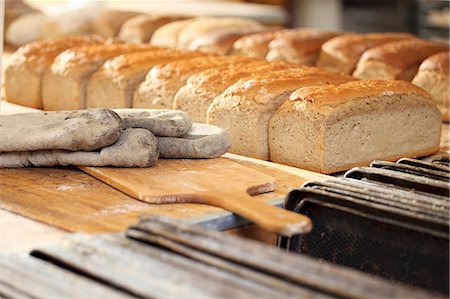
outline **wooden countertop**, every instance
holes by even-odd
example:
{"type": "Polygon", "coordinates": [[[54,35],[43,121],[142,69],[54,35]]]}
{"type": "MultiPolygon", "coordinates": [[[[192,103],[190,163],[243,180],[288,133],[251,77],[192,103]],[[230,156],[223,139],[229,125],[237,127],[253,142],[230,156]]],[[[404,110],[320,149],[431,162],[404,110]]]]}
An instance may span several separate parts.
{"type": "MultiPolygon", "coordinates": [[[[11,212],[12,210],[4,201],[9,198],[21,195],[17,191],[9,189],[0,194],[0,218],[0,255],[15,252],[24,252],[28,251],[37,245],[42,245],[59,241],[70,233],[64,230],[20,216],[11,212]],[[6,212],[5,207],[10,210],[6,212]]],[[[324,179],[328,177],[320,174],[270,162],[227,153],[225,157],[246,166],[257,170],[273,177],[277,180],[278,187],[275,192],[256,196],[262,200],[269,201],[273,204],[280,203],[285,194],[290,190],[300,186],[305,180],[324,179]]],[[[171,204],[167,205],[149,206],[145,207],[145,213],[149,215],[164,215],[178,218],[203,219],[230,215],[229,213],[217,208],[202,205],[190,204],[171,204]]],[[[138,220],[139,214],[134,211],[125,211],[120,208],[111,207],[105,215],[105,221],[112,221],[103,227],[99,227],[88,232],[102,232],[119,231],[134,223],[138,220]]],[[[6,114],[33,111],[33,109],[19,106],[5,102],[0,101],[0,114],[6,114]]],[[[448,152],[450,148],[449,143],[449,124],[443,124],[443,131],[441,143],[441,149],[448,152]]],[[[98,189],[101,196],[104,192],[116,193],[120,192],[98,181],[94,184],[101,184],[98,189]]],[[[81,177],[90,176],[76,169],[62,169],[61,171],[75,175],[74,179],[81,177]]],[[[251,230],[251,237],[261,239],[267,238],[262,231],[256,230],[251,230]]],[[[143,205],[141,202],[134,204],[134,199],[122,194],[123,200],[134,206],[143,205]]],[[[240,229],[239,234],[248,235],[248,231],[240,229]]],[[[46,173],[45,169],[35,169],[35,173],[40,172],[46,173]]],[[[34,184],[30,180],[28,184],[34,184]]]]}

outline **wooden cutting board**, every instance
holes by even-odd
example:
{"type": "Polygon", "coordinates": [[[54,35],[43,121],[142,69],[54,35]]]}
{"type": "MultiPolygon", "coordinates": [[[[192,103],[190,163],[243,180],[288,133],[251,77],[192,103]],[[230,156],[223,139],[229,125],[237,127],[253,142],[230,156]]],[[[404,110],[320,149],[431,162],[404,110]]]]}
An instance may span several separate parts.
{"type": "Polygon", "coordinates": [[[265,204],[261,201],[253,198],[252,195],[274,191],[276,184],[274,178],[224,158],[214,159],[160,159],[154,167],[135,169],[107,167],[79,167],[84,171],[132,197],[144,202],[155,204],[178,203],[198,203],[220,207],[235,213],[272,232],[288,236],[295,234],[308,232],[311,228],[311,222],[307,217],[265,204]]]}

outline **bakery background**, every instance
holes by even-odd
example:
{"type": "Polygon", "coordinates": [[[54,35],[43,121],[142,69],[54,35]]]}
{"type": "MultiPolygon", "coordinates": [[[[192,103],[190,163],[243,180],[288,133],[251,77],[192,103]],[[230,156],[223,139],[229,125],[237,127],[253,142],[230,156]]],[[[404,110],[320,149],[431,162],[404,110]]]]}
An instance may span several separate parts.
{"type": "MultiPolygon", "coordinates": [[[[102,9],[116,9],[168,15],[207,16],[233,16],[253,18],[265,24],[279,25],[289,27],[309,27],[327,30],[342,30],[358,32],[374,32],[393,31],[410,32],[426,38],[436,38],[447,39],[449,31],[449,13],[448,0],[319,0],[315,1],[309,0],[238,1],[209,0],[199,1],[186,0],[176,1],[165,0],[155,1],[144,1],[140,0],[122,1],[62,0],[53,1],[25,0],[25,3],[47,15],[50,19],[43,18],[39,15],[29,19],[27,31],[25,40],[30,40],[34,37],[51,37],[57,35],[81,32],[86,31],[85,21],[94,18],[95,14],[102,9]],[[54,27],[45,29],[46,26],[54,27]]],[[[5,23],[8,28],[10,21],[20,15],[31,11],[20,7],[22,0],[6,0],[7,9],[5,23]]]]}

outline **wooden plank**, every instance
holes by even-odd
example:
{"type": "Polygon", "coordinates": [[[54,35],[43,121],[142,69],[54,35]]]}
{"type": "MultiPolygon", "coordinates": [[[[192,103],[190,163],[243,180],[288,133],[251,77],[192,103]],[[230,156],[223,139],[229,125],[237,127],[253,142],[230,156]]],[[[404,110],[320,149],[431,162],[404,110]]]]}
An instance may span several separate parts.
{"type": "Polygon", "coordinates": [[[105,298],[118,299],[137,298],[125,293],[120,292],[112,288],[65,270],[50,263],[27,256],[25,257],[15,257],[5,258],[0,260],[0,297],[4,296],[8,298],[40,298],[44,299],[49,298],[105,298]]]}
{"type": "Polygon", "coordinates": [[[231,274],[164,250],[138,242],[125,239],[122,235],[103,235],[105,236],[87,237],[76,239],[59,248],[51,247],[33,251],[33,255],[90,277],[96,280],[100,280],[123,290],[138,297],[149,298],[199,298],[286,298],[282,293],[253,282],[244,280],[231,274]]]}
{"type": "Polygon", "coordinates": [[[71,232],[105,232],[122,231],[132,224],[136,223],[141,216],[156,215],[164,215],[179,218],[193,217],[219,211],[219,209],[203,205],[186,204],[152,205],[141,202],[131,198],[96,179],[76,169],[70,168],[23,168],[21,169],[0,169],[0,208],[71,232]]]}
{"type": "Polygon", "coordinates": [[[401,287],[378,278],[356,271],[319,262],[309,257],[283,252],[256,242],[247,241],[231,236],[189,225],[173,219],[163,218],[154,218],[143,221],[128,230],[127,235],[142,241],[169,248],[178,252],[203,261],[203,262],[210,263],[200,255],[195,255],[199,252],[207,253],[211,256],[227,260],[287,281],[321,291],[333,296],[347,298],[427,298],[431,295],[408,287],[401,287]]]}

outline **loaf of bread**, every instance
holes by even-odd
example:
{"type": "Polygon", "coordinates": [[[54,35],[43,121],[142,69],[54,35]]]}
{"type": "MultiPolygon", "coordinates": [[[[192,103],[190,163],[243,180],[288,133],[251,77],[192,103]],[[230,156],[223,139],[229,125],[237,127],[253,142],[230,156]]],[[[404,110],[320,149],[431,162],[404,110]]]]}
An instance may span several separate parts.
{"type": "Polygon", "coordinates": [[[269,50],[269,43],[277,37],[277,33],[283,31],[265,31],[263,32],[255,33],[246,35],[237,40],[233,45],[231,52],[231,54],[240,55],[244,55],[252,57],[256,57],[265,58],[269,50]]]}
{"type": "Polygon", "coordinates": [[[208,109],[214,99],[222,93],[229,87],[241,79],[249,77],[253,75],[285,69],[295,68],[299,65],[282,62],[251,61],[253,62],[243,62],[231,64],[213,68],[200,72],[196,73],[189,77],[185,85],[179,89],[174,98],[173,109],[182,110],[189,114],[189,115],[194,122],[205,123],[208,109]]]}
{"type": "Polygon", "coordinates": [[[449,52],[447,51],[433,55],[425,60],[420,66],[417,74],[411,82],[424,89],[433,96],[436,101],[437,105],[441,112],[443,120],[449,122],[449,108],[450,104],[449,93],[450,84],[449,75],[449,52]]]}
{"type": "Polygon", "coordinates": [[[150,69],[154,66],[159,64],[166,63],[185,58],[190,58],[205,55],[199,52],[178,51],[171,49],[163,49],[153,51],[134,53],[121,55],[106,61],[104,65],[95,73],[91,77],[88,83],[86,97],[86,106],[89,108],[103,107],[112,108],[130,108],[134,90],[145,78],[150,69]]]}
{"type": "Polygon", "coordinates": [[[269,132],[270,160],[276,162],[324,173],[331,173],[346,170],[356,166],[367,165],[376,159],[394,161],[402,157],[418,157],[438,152],[441,132],[441,124],[440,113],[429,94],[410,83],[399,81],[377,81],[365,80],[351,82],[335,86],[306,87],[294,92],[291,96],[277,111],[270,121],[269,132]]]}
{"type": "Polygon", "coordinates": [[[262,29],[249,29],[245,27],[241,28],[237,27],[231,27],[210,32],[196,38],[191,42],[188,49],[193,50],[210,53],[225,55],[229,54],[233,46],[234,42],[243,36],[255,32],[260,32],[262,29]]]}
{"type": "Polygon", "coordinates": [[[391,42],[413,38],[413,35],[406,33],[372,33],[370,34],[347,34],[335,37],[326,42],[322,45],[320,55],[316,65],[321,68],[329,71],[340,72],[347,74],[352,74],[361,55],[367,50],[374,47],[391,42]]]}
{"type": "Polygon", "coordinates": [[[157,29],[166,24],[183,19],[183,17],[173,16],[144,15],[141,15],[131,18],[124,22],[119,31],[118,38],[126,42],[135,43],[148,43],[150,40],[153,34],[157,29]]]}
{"type": "Polygon", "coordinates": [[[97,44],[101,44],[107,42],[104,38],[97,36],[85,36],[81,37],[75,37],[51,40],[50,39],[32,43],[22,47],[12,54],[10,58],[9,63],[5,71],[5,77],[4,88],[6,100],[13,103],[38,109],[42,108],[41,86],[42,76],[52,63],[56,56],[65,50],[69,48],[82,45],[97,44]]]}
{"type": "Polygon", "coordinates": [[[276,71],[265,74],[253,76],[244,80],[239,81],[225,90],[221,95],[214,99],[207,113],[207,123],[215,125],[224,129],[229,133],[232,139],[231,152],[265,160],[269,160],[268,127],[270,118],[276,111],[289,97],[292,92],[300,87],[348,82],[355,79],[349,76],[340,75],[309,67],[297,68],[298,69],[276,71]]]}
{"type": "Polygon", "coordinates": [[[185,20],[175,21],[162,26],[155,31],[152,36],[150,42],[152,45],[161,47],[176,48],[177,44],[178,36],[179,32],[189,24],[196,21],[197,17],[192,19],[185,20]]]}
{"type": "Polygon", "coordinates": [[[119,55],[129,53],[159,49],[149,45],[139,45],[118,43],[118,44],[84,46],[68,49],[57,56],[54,61],[49,70],[44,74],[42,82],[43,110],[74,110],[85,109],[86,103],[86,89],[87,83],[92,74],[98,70],[106,60],[119,55]]]}
{"type": "Polygon", "coordinates": [[[448,44],[434,42],[420,39],[408,39],[401,41],[393,42],[381,45],[368,50],[362,55],[353,74],[356,77],[361,79],[402,80],[411,81],[417,72],[420,63],[428,57],[439,52],[448,51],[448,44]]]}
{"type": "Polygon", "coordinates": [[[172,109],[175,95],[180,87],[184,85],[189,76],[197,72],[217,66],[245,61],[249,61],[253,58],[242,56],[228,57],[230,56],[211,56],[207,57],[199,57],[191,59],[180,60],[170,63],[162,65],[158,65],[151,69],[145,79],[134,92],[132,106],[134,107],[158,109],[172,109]]]}
{"type": "Polygon", "coordinates": [[[321,47],[326,41],[343,33],[333,32],[318,31],[310,29],[298,29],[296,30],[291,30],[278,35],[276,38],[269,43],[269,50],[266,56],[267,61],[277,61],[281,60],[306,65],[314,65],[319,55],[321,47]]]}
{"type": "Polygon", "coordinates": [[[177,48],[182,49],[189,49],[191,42],[195,39],[208,33],[223,29],[232,30],[234,27],[237,31],[246,30],[260,30],[264,29],[264,26],[258,22],[250,19],[233,17],[213,18],[197,18],[193,21],[189,23],[179,31],[177,39],[177,48]]]}
{"type": "Polygon", "coordinates": [[[106,10],[99,13],[97,17],[95,18],[91,24],[91,29],[94,34],[98,34],[105,37],[114,37],[118,34],[121,27],[123,23],[132,18],[142,14],[137,12],[114,10],[106,10]]]}

